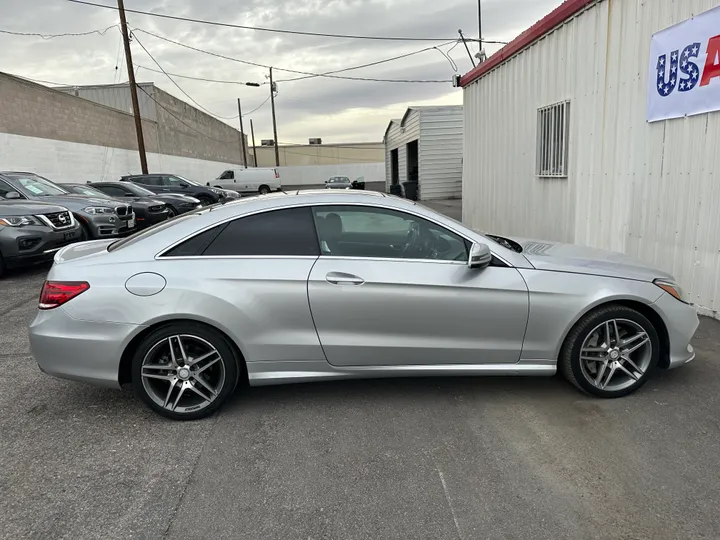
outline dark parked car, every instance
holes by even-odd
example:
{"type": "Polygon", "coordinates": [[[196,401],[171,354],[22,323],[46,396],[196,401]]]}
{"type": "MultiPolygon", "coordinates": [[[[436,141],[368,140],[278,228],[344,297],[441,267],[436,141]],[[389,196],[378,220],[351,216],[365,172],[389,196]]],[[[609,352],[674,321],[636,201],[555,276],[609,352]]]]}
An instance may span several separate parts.
{"type": "Polygon", "coordinates": [[[358,177],[356,180],[350,181],[349,177],[343,176],[334,176],[325,181],[325,185],[326,189],[358,189],[365,190],[365,184],[364,177],[358,177]]]}
{"type": "MultiPolygon", "coordinates": [[[[170,217],[166,204],[158,199],[146,197],[133,197],[131,202],[137,224],[137,229],[142,229],[166,220],[170,217]]],[[[120,199],[123,197],[117,197],[99,190],[89,185],[69,183],[65,183],[62,187],[73,193],[90,197],[120,199]]]]}
{"type": "Polygon", "coordinates": [[[149,197],[163,202],[167,205],[169,217],[171,218],[202,206],[200,202],[197,198],[186,195],[175,193],[162,193],[156,194],[142,186],[132,182],[122,181],[116,182],[92,182],[89,186],[102,192],[107,196],[119,199],[125,199],[133,201],[133,206],[135,206],[135,200],[143,200],[149,197]]]}
{"type": "Polygon", "coordinates": [[[192,180],[187,179],[177,175],[157,173],[159,174],[137,175],[122,176],[121,180],[135,183],[140,185],[155,193],[179,193],[189,195],[200,200],[201,204],[205,206],[232,199],[238,198],[240,194],[227,190],[206,186],[192,180]]]}
{"type": "Polygon", "coordinates": [[[79,224],[68,210],[62,206],[37,202],[4,200],[4,195],[8,192],[0,185],[0,278],[6,269],[15,268],[49,261],[59,249],[81,239],[81,230],[79,224]]]}
{"type": "Polygon", "coordinates": [[[135,215],[131,205],[106,198],[93,198],[73,194],[60,186],[41,176],[27,172],[0,172],[0,196],[4,190],[6,199],[24,199],[60,205],[71,211],[75,218],[80,224],[83,239],[93,239],[123,236],[136,230],[135,215]]]}

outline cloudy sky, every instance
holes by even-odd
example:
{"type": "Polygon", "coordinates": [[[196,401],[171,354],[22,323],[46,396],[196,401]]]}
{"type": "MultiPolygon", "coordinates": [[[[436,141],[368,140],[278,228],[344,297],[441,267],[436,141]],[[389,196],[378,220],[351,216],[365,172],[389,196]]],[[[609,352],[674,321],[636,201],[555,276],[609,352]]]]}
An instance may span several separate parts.
{"type": "MultiPolygon", "coordinates": [[[[394,61],[337,74],[361,78],[448,81],[441,83],[390,83],[315,77],[285,82],[300,75],[282,69],[323,73],[394,57],[436,45],[451,56],[460,74],[470,70],[470,62],[462,43],[449,51],[455,43],[357,40],[282,34],[212,26],[128,13],[128,21],[138,40],[167,72],[185,76],[243,82],[266,83],[267,69],[204,54],[157,38],[141,31],[148,31],[186,45],[241,60],[273,66],[278,88],[276,103],[279,143],[306,142],[309,137],[322,137],[324,142],[380,141],[390,119],[400,117],[409,105],[462,104],[462,93],[448,82],[456,71],[442,53],[433,49],[394,61]]],[[[242,25],[323,33],[456,39],[459,27],[468,36],[477,37],[477,0],[241,0],[125,0],[125,8],[242,25]]],[[[119,29],[113,27],[103,34],[49,39],[0,33],[0,69],[20,76],[69,85],[104,84],[127,81],[119,29]]],[[[0,0],[0,30],[44,34],[75,33],[101,30],[118,23],[118,11],[70,3],[66,0],[0,0]]],[[[237,128],[237,97],[241,98],[244,114],[261,105],[270,94],[267,84],[259,88],[173,77],[180,87],[205,108],[237,128]]],[[[561,0],[483,0],[483,38],[507,42],[558,5],[561,0]]],[[[181,99],[189,101],[164,75],[144,68],[158,68],[137,42],[133,44],[133,59],[138,69],[137,82],[152,82],[181,99]]],[[[244,119],[253,119],[257,138],[273,138],[269,101],[244,119]]],[[[488,55],[500,48],[494,44],[485,46],[488,55]]],[[[115,0],[90,0],[96,3],[116,5],[115,0]]],[[[477,44],[470,44],[472,53],[477,52],[477,44]]]]}

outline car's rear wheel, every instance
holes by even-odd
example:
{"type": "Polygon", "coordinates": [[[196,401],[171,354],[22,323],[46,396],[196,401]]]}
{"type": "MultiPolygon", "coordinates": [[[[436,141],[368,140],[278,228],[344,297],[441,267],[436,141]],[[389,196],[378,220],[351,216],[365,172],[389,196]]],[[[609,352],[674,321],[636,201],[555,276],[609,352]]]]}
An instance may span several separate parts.
{"type": "Polygon", "coordinates": [[[172,323],[149,334],[141,343],[134,354],[132,366],[133,385],[140,398],[159,414],[175,420],[195,420],[211,415],[225,402],[235,389],[238,379],[238,360],[233,348],[222,334],[206,326],[194,323],[172,323]]]}
{"type": "Polygon", "coordinates": [[[172,219],[173,218],[177,215],[177,211],[171,206],[167,206],[168,218],[168,219],[172,219]]]}
{"type": "Polygon", "coordinates": [[[93,239],[88,226],[84,223],[83,222],[78,220],[80,224],[81,232],[81,241],[86,241],[91,240],[93,239]]]}
{"type": "Polygon", "coordinates": [[[259,187],[259,194],[264,195],[270,193],[270,189],[268,186],[264,185],[263,185],[259,187]]]}
{"type": "Polygon", "coordinates": [[[0,253],[0,278],[2,278],[5,272],[5,266],[3,258],[2,253],[0,253]]]}
{"type": "Polygon", "coordinates": [[[213,202],[211,198],[205,195],[197,195],[196,197],[200,202],[203,207],[206,206],[213,204],[213,202]]]}
{"type": "Polygon", "coordinates": [[[649,320],[641,313],[628,307],[616,305],[601,308],[588,314],[577,323],[568,336],[562,350],[559,366],[566,378],[578,388],[592,395],[605,398],[614,398],[630,394],[645,384],[657,366],[660,353],[660,342],[657,331],[649,320]]]}

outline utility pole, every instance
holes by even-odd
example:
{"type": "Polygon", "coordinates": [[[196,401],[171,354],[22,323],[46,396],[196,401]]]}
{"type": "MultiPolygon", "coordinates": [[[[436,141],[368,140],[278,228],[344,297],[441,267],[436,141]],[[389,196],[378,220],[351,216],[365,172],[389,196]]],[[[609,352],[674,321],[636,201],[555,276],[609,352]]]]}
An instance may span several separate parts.
{"type": "Polygon", "coordinates": [[[482,30],[482,25],[481,0],[478,0],[478,22],[479,34],[478,32],[479,40],[479,51],[480,53],[483,49],[482,30]]]}
{"type": "Polygon", "coordinates": [[[123,39],[129,80],[129,84],[133,108],[141,167],[143,174],[148,174],[148,168],[139,105],[134,71],[125,12],[123,0],[118,0],[118,8],[120,16],[121,28],[123,39]]]}
{"type": "Polygon", "coordinates": [[[247,168],[247,158],[245,141],[245,137],[243,127],[243,123],[240,97],[237,101],[238,105],[239,119],[240,126],[241,142],[242,152],[244,167],[247,168]]]}
{"type": "Polygon", "coordinates": [[[254,134],[254,131],[253,122],[251,118],[250,122],[252,141],[253,149],[254,163],[255,167],[258,167],[257,155],[256,150],[256,146],[254,134]]]}
{"type": "Polygon", "coordinates": [[[279,167],[279,150],[278,145],[277,130],[275,108],[274,95],[276,86],[273,81],[272,72],[272,67],[269,68],[270,92],[272,115],[273,131],[275,151],[275,157],[276,167],[279,167]]]}

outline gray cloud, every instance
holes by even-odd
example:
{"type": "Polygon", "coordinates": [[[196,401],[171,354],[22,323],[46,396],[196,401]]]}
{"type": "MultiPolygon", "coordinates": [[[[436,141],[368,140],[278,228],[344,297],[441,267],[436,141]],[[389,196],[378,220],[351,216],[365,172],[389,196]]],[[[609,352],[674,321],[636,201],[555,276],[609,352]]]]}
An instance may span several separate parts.
{"type": "MultiPolygon", "coordinates": [[[[246,25],[343,34],[455,38],[459,27],[469,36],[477,36],[476,3],[463,0],[440,2],[429,0],[283,0],[277,2],[222,0],[126,0],[126,8],[246,25]]],[[[448,84],[402,84],[316,78],[292,82],[279,82],[277,105],[281,141],[302,141],[313,135],[340,141],[381,139],[388,121],[416,101],[443,100],[461,103],[461,93],[448,84]]],[[[322,72],[370,62],[424,48],[435,43],[345,40],[240,30],[128,14],[129,24],[198,48],[258,63],[311,72],[322,72]]],[[[116,71],[120,41],[117,28],[104,35],[50,39],[0,35],[4,70],[27,77],[68,84],[106,84],[127,79],[122,57],[116,71]]],[[[0,0],[3,16],[0,29],[27,32],[54,33],[81,32],[117,24],[117,12],[52,0],[0,0]]],[[[267,70],[204,55],[137,32],[137,37],[167,71],[198,77],[264,82],[267,70]]],[[[483,0],[484,38],[507,41],[551,10],[561,0],[483,0]]],[[[242,98],[245,112],[260,104],[268,96],[268,87],[253,88],[175,78],[179,85],[199,102],[219,116],[237,115],[236,98],[242,98]]],[[[434,50],[407,58],[341,74],[346,76],[398,79],[450,79],[453,72],[447,60],[434,50]]],[[[268,104],[252,115],[258,138],[272,137],[268,104]]],[[[186,99],[163,75],[140,69],[139,81],[151,81],[182,99],[186,99]]],[[[461,74],[472,67],[462,44],[451,52],[461,74]]],[[[136,43],[132,46],[136,65],[157,68],[136,43]]],[[[276,70],[275,77],[278,81],[298,76],[276,70]]],[[[486,46],[489,53],[498,47],[486,46]]],[[[111,0],[95,0],[112,5],[111,0]]]]}

